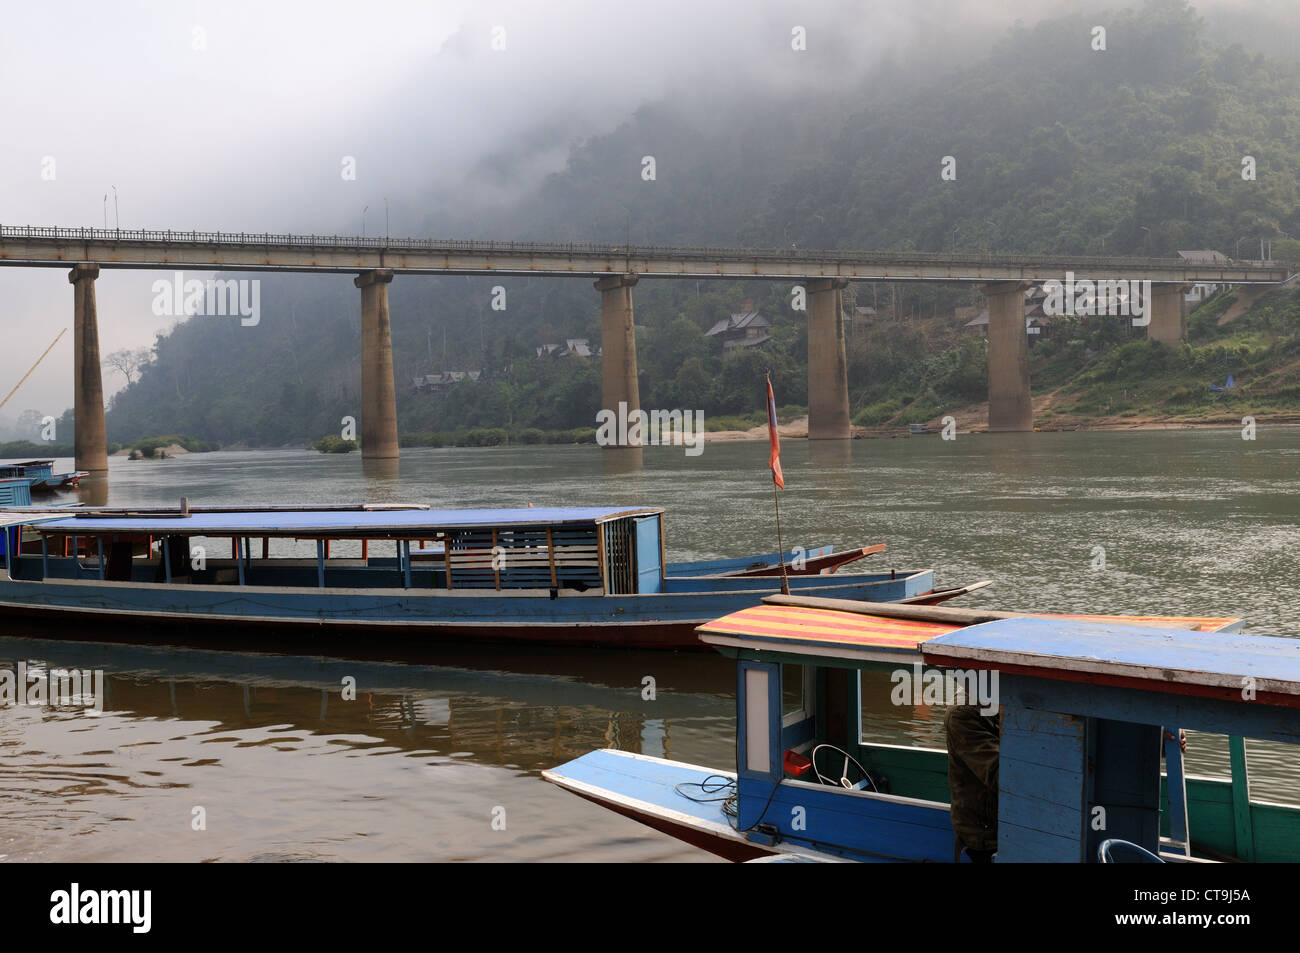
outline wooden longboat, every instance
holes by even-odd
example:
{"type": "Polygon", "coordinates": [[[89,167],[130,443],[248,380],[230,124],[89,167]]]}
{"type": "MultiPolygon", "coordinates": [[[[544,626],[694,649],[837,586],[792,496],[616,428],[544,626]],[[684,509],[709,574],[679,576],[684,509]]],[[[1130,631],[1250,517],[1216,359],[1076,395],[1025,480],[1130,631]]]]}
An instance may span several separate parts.
{"type": "Polygon", "coordinates": [[[925,672],[985,680],[995,686],[1000,718],[997,862],[1097,862],[1104,840],[1127,841],[1168,862],[1201,860],[1300,861],[1300,808],[1251,797],[1243,738],[1300,744],[1300,639],[1242,636],[1239,619],[1004,613],[904,605],[875,606],[780,596],[700,626],[700,639],[737,661],[737,768],[711,768],[609,749],[592,752],[542,774],[545,779],[595,803],[726,858],[739,861],[781,856],[838,860],[951,862],[958,857],[948,806],[947,753],[940,749],[873,742],[862,733],[862,672],[889,671],[892,686],[925,672]],[[1179,728],[1228,736],[1232,779],[1186,775],[1179,728]]]}
{"type": "MultiPolygon", "coordinates": [[[[0,463],[0,475],[22,477],[28,481],[31,495],[49,494],[62,490],[76,489],[82,478],[88,475],[88,471],[75,471],[58,474],[53,473],[54,460],[31,460],[0,463]]],[[[28,505],[20,503],[11,503],[0,500],[1,505],[28,505]]]]}
{"type": "MultiPolygon", "coordinates": [[[[4,574],[0,578],[0,615],[93,623],[109,621],[187,626],[274,626],[277,630],[344,635],[366,629],[385,630],[389,635],[653,648],[701,648],[693,629],[706,620],[754,604],[781,587],[778,578],[723,575],[672,575],[665,567],[661,509],[611,507],[490,510],[438,510],[388,507],[238,510],[116,511],[12,512],[4,516],[4,574]],[[440,544],[441,559],[416,561],[411,552],[440,544]]],[[[812,596],[893,601],[934,591],[932,570],[891,570],[850,576],[790,575],[790,591],[812,596]]]]}

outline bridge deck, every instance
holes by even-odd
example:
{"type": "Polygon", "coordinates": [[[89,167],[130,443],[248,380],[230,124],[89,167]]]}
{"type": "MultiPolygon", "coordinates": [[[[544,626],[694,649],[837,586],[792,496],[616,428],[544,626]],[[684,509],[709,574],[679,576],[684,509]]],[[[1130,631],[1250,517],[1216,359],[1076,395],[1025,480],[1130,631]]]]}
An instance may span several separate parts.
{"type": "Polygon", "coordinates": [[[1010,280],[1039,281],[1073,274],[1079,279],[1149,280],[1155,283],[1278,283],[1293,277],[1297,267],[1274,262],[1235,261],[1201,265],[1177,259],[869,251],[613,245],[398,238],[0,226],[0,265],[24,267],[67,267],[80,262],[111,268],[355,273],[375,269],[414,274],[544,275],[596,277],[613,274],[635,274],[643,277],[802,279],[839,277],[861,280],[984,282],[1010,280]]]}

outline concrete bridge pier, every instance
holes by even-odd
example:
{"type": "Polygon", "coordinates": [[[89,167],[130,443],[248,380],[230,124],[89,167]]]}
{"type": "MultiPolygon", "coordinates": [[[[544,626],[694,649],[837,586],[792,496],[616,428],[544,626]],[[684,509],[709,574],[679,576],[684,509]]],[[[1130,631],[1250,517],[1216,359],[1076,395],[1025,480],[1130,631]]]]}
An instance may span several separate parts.
{"type": "Polygon", "coordinates": [[[593,285],[601,294],[602,403],[601,407],[619,415],[620,404],[625,404],[628,415],[640,407],[632,290],[639,280],[635,274],[609,276],[598,280],[593,285]]]}
{"type": "Polygon", "coordinates": [[[89,471],[93,477],[106,475],[108,467],[105,417],[94,283],[100,272],[100,266],[92,263],[74,264],[67,278],[74,286],[74,405],[75,430],[74,439],[75,469],[89,471]]]}
{"type": "Polygon", "coordinates": [[[845,334],[842,305],[842,291],[848,284],[848,278],[812,279],[806,282],[808,297],[808,365],[809,439],[847,439],[852,436],[849,411],[845,334]]]}
{"type": "Polygon", "coordinates": [[[353,282],[361,291],[362,316],[361,353],[362,400],[361,413],[361,448],[364,459],[397,459],[399,452],[388,294],[388,286],[394,273],[386,268],[362,272],[353,282]]]}
{"type": "Polygon", "coordinates": [[[1184,286],[1177,284],[1152,284],[1151,291],[1150,310],[1149,314],[1150,320],[1147,330],[1148,339],[1176,348],[1186,340],[1186,324],[1185,291],[1184,286]]]}
{"type": "Polygon", "coordinates": [[[1025,283],[1018,281],[988,283],[982,290],[988,302],[988,351],[989,399],[988,431],[1020,432],[1033,430],[1033,413],[1031,399],[1024,297],[1025,283]]]}

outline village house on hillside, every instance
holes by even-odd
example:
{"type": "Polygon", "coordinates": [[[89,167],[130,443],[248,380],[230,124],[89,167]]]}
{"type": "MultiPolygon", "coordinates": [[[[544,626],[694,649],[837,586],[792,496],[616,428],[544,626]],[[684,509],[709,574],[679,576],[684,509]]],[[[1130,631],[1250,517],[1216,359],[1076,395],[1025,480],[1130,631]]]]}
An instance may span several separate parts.
{"type": "Polygon", "coordinates": [[[572,354],[580,357],[589,358],[599,354],[599,348],[593,351],[589,343],[589,339],[566,339],[565,344],[544,344],[536,348],[536,356],[541,357],[555,353],[572,354]]]}
{"type": "Polygon", "coordinates": [[[475,383],[481,378],[481,371],[474,370],[472,371],[449,371],[430,375],[418,376],[413,379],[413,388],[416,393],[437,393],[456,383],[467,380],[475,383]]]}
{"type": "Polygon", "coordinates": [[[706,332],[706,336],[719,338],[722,342],[724,353],[757,346],[766,342],[771,336],[770,330],[771,322],[754,309],[751,301],[746,301],[741,304],[741,310],[716,323],[706,332]]]}
{"type": "MultiPolygon", "coordinates": [[[[1049,333],[1048,317],[1044,308],[1046,294],[1041,285],[1035,285],[1024,292],[1026,331],[1031,344],[1049,333]]],[[[987,309],[981,309],[972,318],[963,324],[963,330],[976,334],[987,335],[988,331],[989,318],[987,309]]],[[[972,309],[959,308],[955,313],[958,318],[965,317],[972,309]]]]}

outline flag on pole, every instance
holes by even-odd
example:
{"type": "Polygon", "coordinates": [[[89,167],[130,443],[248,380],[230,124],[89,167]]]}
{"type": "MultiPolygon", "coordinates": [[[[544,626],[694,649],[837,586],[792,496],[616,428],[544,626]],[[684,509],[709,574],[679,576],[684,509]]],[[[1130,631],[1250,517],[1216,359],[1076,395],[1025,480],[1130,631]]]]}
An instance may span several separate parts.
{"type": "Polygon", "coordinates": [[[770,458],[769,465],[772,471],[774,483],[778,487],[784,490],[784,480],[779,455],[780,450],[777,426],[777,416],[774,395],[769,374],[767,380],[767,406],[770,446],[770,458]]]}

